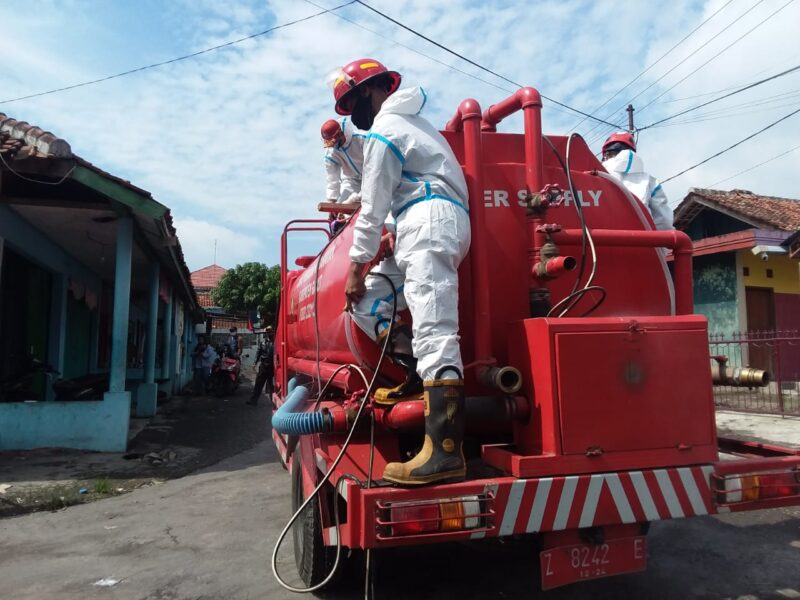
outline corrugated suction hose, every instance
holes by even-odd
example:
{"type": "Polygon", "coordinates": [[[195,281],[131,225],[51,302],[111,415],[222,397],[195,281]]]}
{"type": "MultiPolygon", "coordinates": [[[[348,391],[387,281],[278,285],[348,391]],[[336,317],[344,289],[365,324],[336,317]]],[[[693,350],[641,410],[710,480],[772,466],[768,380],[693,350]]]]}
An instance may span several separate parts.
{"type": "Polygon", "coordinates": [[[330,429],[330,419],[326,419],[325,413],[319,412],[298,412],[309,397],[310,391],[306,386],[293,384],[290,382],[288,388],[291,390],[285,401],[274,414],[272,418],[272,426],[278,433],[290,435],[306,435],[316,433],[322,433],[330,429]]]}

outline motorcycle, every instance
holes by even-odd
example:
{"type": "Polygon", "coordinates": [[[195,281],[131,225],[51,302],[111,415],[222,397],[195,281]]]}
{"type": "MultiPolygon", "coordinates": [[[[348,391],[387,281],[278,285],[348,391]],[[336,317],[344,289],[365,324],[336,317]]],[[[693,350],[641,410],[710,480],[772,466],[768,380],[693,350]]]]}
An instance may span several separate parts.
{"type": "Polygon", "coordinates": [[[218,357],[212,365],[210,384],[211,391],[218,396],[224,396],[232,394],[237,390],[240,382],[241,363],[240,359],[231,352],[230,347],[226,344],[222,348],[217,350],[218,357]]]}

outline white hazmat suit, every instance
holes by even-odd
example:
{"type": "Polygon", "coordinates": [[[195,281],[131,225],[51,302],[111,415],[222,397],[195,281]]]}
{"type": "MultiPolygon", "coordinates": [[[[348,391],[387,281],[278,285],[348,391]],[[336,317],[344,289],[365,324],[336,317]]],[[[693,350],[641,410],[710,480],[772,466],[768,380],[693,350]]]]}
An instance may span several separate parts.
{"type": "Polygon", "coordinates": [[[366,134],[353,126],[348,119],[344,118],[339,122],[345,137],[345,143],[326,149],[324,160],[326,171],[326,198],[338,202],[349,203],[358,201],[361,187],[363,156],[363,146],[366,138],[366,134]]]}
{"type": "Polygon", "coordinates": [[[673,212],[669,206],[667,198],[661,186],[654,177],[645,172],[643,160],[632,150],[626,149],[602,163],[609,174],[617,179],[647,207],[653,219],[656,229],[661,230],[673,230],[673,212]]]}
{"type": "Polygon", "coordinates": [[[456,376],[450,370],[438,377],[436,372],[444,366],[453,366],[463,371],[458,332],[458,267],[468,250],[471,240],[466,184],[462,170],[449,145],[437,129],[419,115],[427,100],[426,94],[421,87],[398,90],[385,100],[373,123],[365,143],[362,188],[362,207],[356,222],[350,257],[356,263],[367,263],[377,254],[384,223],[390,213],[396,218],[397,235],[394,257],[405,282],[398,286],[412,315],[414,355],[418,362],[416,371],[424,381],[456,376]]]}

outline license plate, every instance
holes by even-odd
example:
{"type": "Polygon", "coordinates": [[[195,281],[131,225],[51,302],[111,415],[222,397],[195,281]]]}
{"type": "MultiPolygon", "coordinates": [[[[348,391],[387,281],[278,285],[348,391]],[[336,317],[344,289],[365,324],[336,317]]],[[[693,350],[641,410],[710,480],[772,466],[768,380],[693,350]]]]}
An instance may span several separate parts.
{"type": "Polygon", "coordinates": [[[643,571],[646,567],[646,537],[636,537],[611,540],[601,544],[582,544],[557,547],[540,552],[542,589],[547,590],[574,582],[599,578],[607,576],[643,571]]]}

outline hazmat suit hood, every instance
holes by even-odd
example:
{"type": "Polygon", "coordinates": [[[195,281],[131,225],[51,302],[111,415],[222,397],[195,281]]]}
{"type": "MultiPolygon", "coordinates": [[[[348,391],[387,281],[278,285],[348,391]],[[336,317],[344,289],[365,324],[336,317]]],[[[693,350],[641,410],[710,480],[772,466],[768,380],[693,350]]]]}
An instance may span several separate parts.
{"type": "Polygon", "coordinates": [[[633,150],[625,150],[620,152],[615,156],[603,162],[603,165],[611,176],[620,181],[625,188],[642,202],[649,211],[653,219],[656,229],[663,230],[673,229],[673,214],[663,189],[656,179],[645,171],[643,160],[633,150]]]}
{"type": "Polygon", "coordinates": [[[608,172],[623,175],[645,172],[643,160],[633,150],[623,150],[613,157],[603,162],[604,166],[608,172]]]}
{"type": "Polygon", "coordinates": [[[419,86],[415,87],[402,89],[397,91],[386,99],[376,117],[376,119],[385,114],[410,115],[415,115],[420,113],[426,102],[427,96],[423,89],[419,86]]]}

